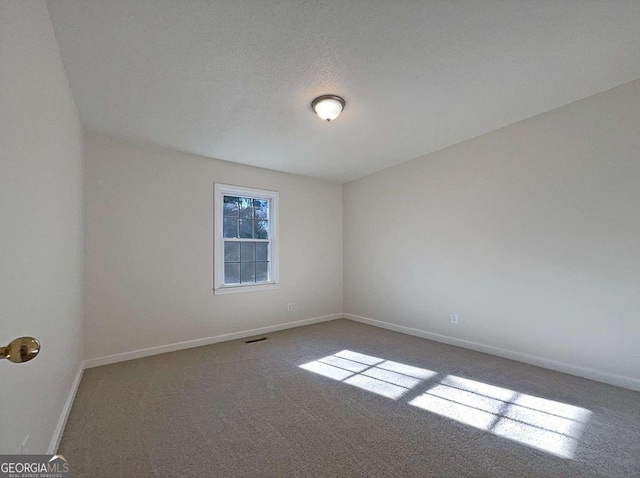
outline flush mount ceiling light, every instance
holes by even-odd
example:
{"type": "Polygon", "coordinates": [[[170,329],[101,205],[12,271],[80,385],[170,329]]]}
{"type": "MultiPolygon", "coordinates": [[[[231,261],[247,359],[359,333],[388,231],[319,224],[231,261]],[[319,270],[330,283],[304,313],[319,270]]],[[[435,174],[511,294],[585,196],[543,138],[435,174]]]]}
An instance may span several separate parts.
{"type": "Polygon", "coordinates": [[[313,110],[320,118],[328,122],[333,120],[339,116],[343,110],[345,105],[345,100],[339,96],[331,95],[322,95],[313,100],[311,104],[313,110]]]}

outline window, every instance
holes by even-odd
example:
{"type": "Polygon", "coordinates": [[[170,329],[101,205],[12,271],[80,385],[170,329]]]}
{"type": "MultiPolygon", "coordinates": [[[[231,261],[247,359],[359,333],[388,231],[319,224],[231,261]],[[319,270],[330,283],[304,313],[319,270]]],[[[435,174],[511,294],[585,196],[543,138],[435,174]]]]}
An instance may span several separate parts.
{"type": "Polygon", "coordinates": [[[278,192],[274,192],[220,184],[215,184],[215,211],[214,215],[215,237],[214,289],[216,294],[262,290],[277,288],[278,276],[277,209],[278,192]]]}

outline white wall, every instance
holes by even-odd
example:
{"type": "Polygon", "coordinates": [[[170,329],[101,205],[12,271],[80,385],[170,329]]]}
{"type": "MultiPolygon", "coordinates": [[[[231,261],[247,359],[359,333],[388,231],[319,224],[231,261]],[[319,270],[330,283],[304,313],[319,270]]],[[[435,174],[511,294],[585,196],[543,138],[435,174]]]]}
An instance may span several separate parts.
{"type": "Polygon", "coordinates": [[[612,379],[616,383],[640,387],[640,230],[640,81],[636,81],[345,185],[344,190],[344,254],[345,312],[355,315],[513,351],[637,380],[612,379]],[[451,325],[449,315],[459,314],[459,326],[451,325]]]}
{"type": "Polygon", "coordinates": [[[263,327],[342,312],[342,189],[340,184],[200,157],[151,146],[112,140],[89,134],[86,138],[86,217],[85,350],[88,359],[263,327]],[[280,289],[213,296],[213,190],[215,182],[280,191],[280,289]],[[294,303],[294,312],[287,312],[287,303],[294,303]]]}
{"type": "Polygon", "coordinates": [[[0,362],[0,378],[3,390],[0,412],[0,453],[19,453],[24,436],[30,435],[27,452],[46,453],[81,360],[83,215],[83,137],[74,102],[70,92],[46,6],[40,1],[1,0],[0,6],[0,342],[3,346],[15,337],[33,335],[41,340],[43,350],[34,360],[25,364],[12,364],[7,361],[0,362]]]}

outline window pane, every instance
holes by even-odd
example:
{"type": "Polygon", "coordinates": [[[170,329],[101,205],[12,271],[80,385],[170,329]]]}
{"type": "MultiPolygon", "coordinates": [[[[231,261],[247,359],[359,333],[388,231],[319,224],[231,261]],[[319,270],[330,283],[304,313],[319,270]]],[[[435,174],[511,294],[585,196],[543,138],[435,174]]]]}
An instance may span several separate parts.
{"type": "Polygon", "coordinates": [[[255,251],[256,257],[255,261],[267,261],[268,259],[268,243],[256,243],[256,253],[255,251]]]}
{"type": "Polygon", "coordinates": [[[268,262],[256,262],[255,265],[255,273],[256,277],[255,278],[256,282],[264,282],[269,280],[268,271],[268,262]]]}
{"type": "MultiPolygon", "coordinates": [[[[239,290],[250,290],[252,285],[269,283],[274,280],[271,259],[273,242],[277,236],[274,229],[277,223],[269,223],[273,218],[277,218],[277,193],[265,192],[248,188],[215,184],[219,193],[214,202],[216,206],[214,219],[223,223],[216,223],[216,228],[222,228],[215,240],[223,243],[215,243],[216,256],[214,261],[216,286],[248,286],[239,290]]],[[[273,270],[278,271],[276,263],[273,270]]]]}
{"type": "Polygon", "coordinates": [[[255,282],[255,272],[254,261],[249,263],[241,263],[241,283],[250,283],[255,282]]]}
{"type": "Polygon", "coordinates": [[[255,218],[259,219],[268,220],[268,200],[260,200],[256,199],[255,201],[254,199],[255,218]]]}
{"type": "Polygon", "coordinates": [[[230,196],[224,196],[224,216],[237,217],[238,215],[238,203],[241,198],[230,196]]]}
{"type": "Polygon", "coordinates": [[[253,220],[249,219],[241,219],[237,222],[239,222],[239,238],[254,238],[253,233],[253,220]]]}
{"type": "Polygon", "coordinates": [[[243,198],[239,198],[239,218],[253,218],[253,200],[249,198],[243,198]]]}
{"type": "Polygon", "coordinates": [[[237,242],[225,241],[224,246],[224,250],[225,262],[240,262],[240,256],[239,243],[237,242]]]}
{"type": "Polygon", "coordinates": [[[225,263],[225,271],[224,284],[236,284],[240,282],[240,263],[225,263]]]}
{"type": "Polygon", "coordinates": [[[257,239],[268,239],[268,221],[255,221],[255,236],[253,236],[257,239]]]}
{"type": "Polygon", "coordinates": [[[225,217],[223,220],[223,237],[228,238],[238,238],[238,220],[234,218],[230,217],[225,217]]]}
{"type": "Polygon", "coordinates": [[[241,242],[241,262],[255,262],[255,243],[251,242],[241,242]]]}

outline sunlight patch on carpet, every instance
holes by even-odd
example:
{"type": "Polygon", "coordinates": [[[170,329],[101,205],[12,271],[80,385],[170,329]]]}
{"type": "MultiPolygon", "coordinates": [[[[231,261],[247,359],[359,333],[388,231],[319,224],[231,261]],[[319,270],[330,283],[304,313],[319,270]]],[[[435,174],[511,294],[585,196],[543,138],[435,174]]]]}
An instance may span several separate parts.
{"type": "Polygon", "coordinates": [[[321,358],[315,361],[300,365],[300,368],[334,379],[388,398],[397,399],[426,379],[435,376],[436,372],[391,361],[347,350],[343,350],[335,354],[321,358]]]}
{"type": "Polygon", "coordinates": [[[582,431],[591,414],[589,410],[571,405],[537,397],[463,378],[449,375],[438,384],[409,402],[412,405],[437,414],[492,433],[564,458],[572,458],[582,431]]]}
{"type": "Polygon", "coordinates": [[[549,453],[564,458],[573,458],[578,441],[591,414],[589,410],[568,404],[534,396],[489,384],[449,374],[439,380],[437,372],[348,350],[343,351],[303,364],[300,368],[323,376],[397,401],[413,389],[412,397],[407,398],[409,404],[427,411],[549,453]]]}

